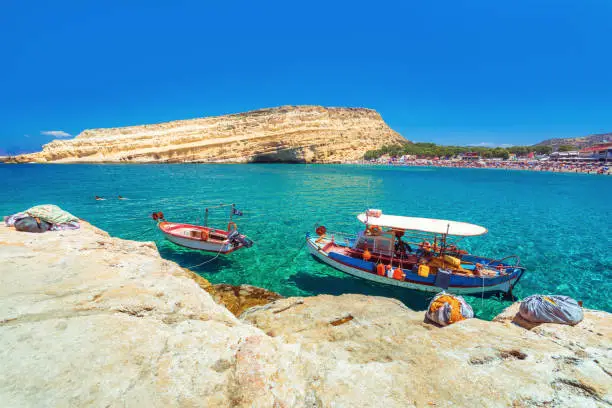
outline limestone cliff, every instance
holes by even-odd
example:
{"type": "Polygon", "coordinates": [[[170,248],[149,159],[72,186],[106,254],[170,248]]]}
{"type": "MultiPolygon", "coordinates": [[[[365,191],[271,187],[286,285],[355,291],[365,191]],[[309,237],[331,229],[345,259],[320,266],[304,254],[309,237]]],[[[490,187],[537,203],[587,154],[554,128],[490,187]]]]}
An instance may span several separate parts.
{"type": "MultiPolygon", "coordinates": [[[[212,299],[210,283],[160,256],[154,244],[116,239],[86,223],[81,230],[38,234],[22,233],[0,225],[0,399],[3,407],[45,406],[250,407],[509,407],[605,407],[612,403],[611,331],[610,314],[586,310],[584,321],[575,327],[552,325],[523,328],[512,322],[515,309],[509,309],[496,323],[472,319],[442,329],[423,322],[423,312],[413,312],[394,299],[353,295],[278,299],[265,291],[262,296],[273,302],[245,310],[239,319],[212,299]]],[[[231,289],[221,286],[219,300],[228,301],[236,311],[253,302],[254,288],[231,289]]]]}
{"type": "Polygon", "coordinates": [[[61,163],[86,162],[231,162],[237,163],[252,162],[343,162],[361,159],[366,151],[407,141],[389,127],[375,110],[359,108],[328,108],[317,106],[285,106],[229,115],[177,121],[157,124],[116,128],[85,130],[72,140],[56,140],[44,146],[42,152],[18,156],[11,160],[15,162],[57,162],[61,163]]]}

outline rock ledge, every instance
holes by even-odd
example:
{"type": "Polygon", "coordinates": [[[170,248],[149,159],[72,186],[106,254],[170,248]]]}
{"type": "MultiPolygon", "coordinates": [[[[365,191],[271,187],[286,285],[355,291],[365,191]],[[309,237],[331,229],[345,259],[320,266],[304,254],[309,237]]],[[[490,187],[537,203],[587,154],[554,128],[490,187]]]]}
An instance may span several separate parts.
{"type": "MultiPolygon", "coordinates": [[[[543,325],[527,330],[511,322],[512,317],[500,316],[497,323],[472,319],[441,329],[423,322],[423,312],[413,312],[394,299],[353,295],[279,299],[243,311],[240,319],[212,299],[208,282],[160,257],[154,244],[116,239],[86,223],[81,230],[28,235],[0,225],[0,399],[3,407],[44,406],[153,406],[336,407],[477,406],[500,407],[563,406],[602,407],[610,405],[612,385],[610,351],[611,327],[609,313],[586,311],[585,321],[576,327],[543,325]]],[[[247,295],[258,291],[242,288],[247,295]]],[[[249,307],[246,300],[236,304],[249,307]]],[[[226,287],[221,293],[236,291],[226,287]]]]}

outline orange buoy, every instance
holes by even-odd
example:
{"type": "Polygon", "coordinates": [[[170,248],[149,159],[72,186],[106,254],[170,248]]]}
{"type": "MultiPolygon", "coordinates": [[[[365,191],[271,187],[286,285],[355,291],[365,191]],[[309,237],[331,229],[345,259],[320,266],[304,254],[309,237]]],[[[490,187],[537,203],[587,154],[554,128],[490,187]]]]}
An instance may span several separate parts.
{"type": "Polygon", "coordinates": [[[157,213],[152,213],[152,217],[154,221],[155,220],[157,221],[159,218],[157,213]]]}
{"type": "Polygon", "coordinates": [[[363,253],[362,258],[363,256],[363,260],[368,261],[371,259],[372,255],[368,249],[366,248],[363,253]]]}
{"type": "Polygon", "coordinates": [[[377,275],[381,276],[385,276],[385,266],[382,264],[378,264],[376,267],[376,271],[377,275]]]}
{"type": "Polygon", "coordinates": [[[322,236],[325,235],[326,231],[326,227],[324,226],[318,226],[315,231],[318,236],[322,236]]]}
{"type": "Polygon", "coordinates": [[[209,238],[209,232],[206,230],[202,230],[201,233],[200,239],[203,241],[207,241],[209,238]]]}
{"type": "Polygon", "coordinates": [[[393,272],[393,278],[397,280],[403,281],[405,277],[405,275],[401,268],[397,267],[393,272]]]}
{"type": "Polygon", "coordinates": [[[159,212],[157,213],[158,219],[162,220],[164,219],[164,215],[163,212],[159,212]]]}
{"type": "Polygon", "coordinates": [[[229,222],[227,226],[227,231],[233,231],[237,230],[237,226],[236,223],[232,222],[229,222]]]}

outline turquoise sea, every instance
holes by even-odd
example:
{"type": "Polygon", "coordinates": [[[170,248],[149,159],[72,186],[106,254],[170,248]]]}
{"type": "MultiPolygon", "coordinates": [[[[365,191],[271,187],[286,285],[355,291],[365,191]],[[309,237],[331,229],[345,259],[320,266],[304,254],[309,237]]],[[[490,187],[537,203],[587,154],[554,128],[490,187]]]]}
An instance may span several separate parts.
{"type": "MultiPolygon", "coordinates": [[[[266,288],[286,296],[352,293],[396,297],[415,310],[425,310],[431,295],[382,286],[345,275],[311,259],[303,245],[305,233],[318,223],[336,231],[357,232],[361,225],[354,216],[368,207],[383,209],[384,213],[450,219],[480,224],[490,229],[487,235],[463,241],[463,246],[474,252],[493,258],[518,254],[528,271],[514,292],[519,297],[540,293],[565,294],[584,301],[586,307],[612,311],[612,243],[611,239],[612,177],[605,176],[478,169],[410,168],[333,165],[0,165],[0,214],[8,215],[37,204],[54,203],[118,237],[141,240],[154,240],[163,256],[189,268],[212,257],[180,248],[166,241],[154,228],[151,212],[162,211],[170,221],[193,222],[201,220],[202,208],[220,203],[236,202],[245,215],[236,220],[240,229],[255,241],[255,246],[215,260],[193,269],[213,283],[250,284],[266,288]],[[106,197],[107,201],[94,201],[95,194],[106,197]],[[116,200],[118,194],[130,199],[124,201],[116,200]]],[[[511,302],[495,298],[466,297],[479,318],[492,318],[511,302]]],[[[216,212],[212,218],[213,223],[225,227],[228,213],[216,212]]]]}

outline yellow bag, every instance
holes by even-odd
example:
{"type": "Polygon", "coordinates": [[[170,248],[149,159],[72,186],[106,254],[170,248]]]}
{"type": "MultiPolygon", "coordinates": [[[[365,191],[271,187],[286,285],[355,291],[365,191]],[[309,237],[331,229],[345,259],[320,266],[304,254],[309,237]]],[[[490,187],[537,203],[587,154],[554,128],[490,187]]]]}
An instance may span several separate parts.
{"type": "Polygon", "coordinates": [[[458,258],[448,255],[444,255],[444,257],[443,258],[445,262],[456,268],[460,268],[461,262],[458,258]]]}
{"type": "Polygon", "coordinates": [[[418,270],[418,276],[422,277],[426,277],[425,278],[429,276],[430,269],[429,266],[425,265],[419,265],[418,270]]]}

